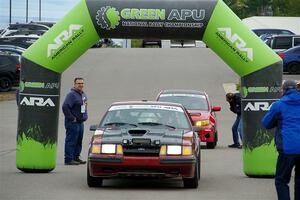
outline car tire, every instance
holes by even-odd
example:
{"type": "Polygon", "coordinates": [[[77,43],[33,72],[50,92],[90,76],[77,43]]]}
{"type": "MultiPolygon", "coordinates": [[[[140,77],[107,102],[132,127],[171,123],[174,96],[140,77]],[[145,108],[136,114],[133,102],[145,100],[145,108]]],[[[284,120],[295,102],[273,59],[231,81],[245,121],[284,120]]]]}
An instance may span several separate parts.
{"type": "Polygon", "coordinates": [[[0,91],[2,92],[6,92],[11,90],[12,86],[12,81],[9,77],[5,76],[1,77],[0,78],[0,91]]]}
{"type": "Polygon", "coordinates": [[[89,187],[102,187],[103,183],[103,179],[98,177],[94,177],[90,176],[89,167],[89,163],[87,166],[87,183],[89,187]]]}
{"type": "Polygon", "coordinates": [[[300,73],[300,63],[296,62],[292,62],[288,64],[287,69],[288,67],[288,72],[291,74],[300,73]]]}
{"type": "Polygon", "coordinates": [[[196,167],[194,171],[194,177],[190,178],[183,178],[184,189],[185,188],[197,188],[198,186],[198,182],[200,178],[200,173],[199,175],[200,168],[199,170],[200,165],[198,157],[196,160],[195,167],[196,167]]]}
{"type": "MultiPolygon", "coordinates": [[[[201,149],[200,149],[199,150],[198,161],[198,182],[201,178],[201,149]]],[[[199,145],[199,149],[200,148],[200,144],[199,145]]]]}
{"type": "Polygon", "coordinates": [[[218,135],[216,131],[215,134],[214,141],[212,142],[207,142],[206,144],[206,148],[209,149],[214,149],[216,147],[218,139],[218,135]]]}

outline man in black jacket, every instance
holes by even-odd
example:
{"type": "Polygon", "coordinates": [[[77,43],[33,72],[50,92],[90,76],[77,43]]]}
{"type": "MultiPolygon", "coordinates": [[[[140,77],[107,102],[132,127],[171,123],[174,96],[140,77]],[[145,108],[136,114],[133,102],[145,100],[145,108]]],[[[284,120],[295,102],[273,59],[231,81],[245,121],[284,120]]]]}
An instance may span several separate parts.
{"type": "Polygon", "coordinates": [[[229,145],[228,146],[228,147],[233,148],[242,148],[242,147],[239,141],[239,134],[242,142],[241,123],[241,97],[239,93],[227,93],[226,96],[226,100],[230,105],[230,110],[237,115],[236,118],[236,119],[232,127],[233,144],[229,145]]]}
{"type": "Polygon", "coordinates": [[[80,159],[80,155],[82,148],[82,143],[84,128],[84,121],[86,121],[88,117],[87,110],[87,97],[83,90],[84,86],[84,82],[83,78],[74,78],[74,86],[67,95],[64,102],[62,107],[65,118],[66,137],[65,140],[65,165],[73,165],[84,164],[87,162],[80,159]]]}

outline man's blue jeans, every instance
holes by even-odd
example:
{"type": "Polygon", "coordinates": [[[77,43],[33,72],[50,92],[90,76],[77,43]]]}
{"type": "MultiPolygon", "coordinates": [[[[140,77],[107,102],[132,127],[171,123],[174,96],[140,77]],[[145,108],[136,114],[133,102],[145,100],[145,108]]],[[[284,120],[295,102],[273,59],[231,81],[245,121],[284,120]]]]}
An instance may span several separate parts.
{"type": "Polygon", "coordinates": [[[241,118],[241,116],[239,115],[237,115],[236,119],[232,127],[232,131],[233,141],[235,145],[240,145],[239,140],[239,134],[238,129],[241,118]]]}
{"type": "Polygon", "coordinates": [[[69,162],[72,160],[79,158],[82,148],[82,142],[84,129],[84,125],[83,123],[71,122],[65,122],[66,133],[65,144],[65,163],[69,162]]]}
{"type": "Polygon", "coordinates": [[[289,187],[288,185],[290,181],[293,168],[295,167],[295,181],[294,179],[295,184],[294,188],[295,194],[295,200],[300,200],[300,155],[296,156],[292,156],[283,154],[284,153],[279,153],[277,162],[275,179],[275,183],[278,199],[279,200],[290,200],[290,196],[289,187]]]}

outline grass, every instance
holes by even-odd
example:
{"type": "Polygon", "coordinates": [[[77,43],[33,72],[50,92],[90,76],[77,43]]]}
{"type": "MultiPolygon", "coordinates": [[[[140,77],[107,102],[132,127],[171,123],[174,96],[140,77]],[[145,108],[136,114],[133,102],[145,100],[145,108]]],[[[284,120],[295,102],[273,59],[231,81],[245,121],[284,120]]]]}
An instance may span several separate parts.
{"type": "Polygon", "coordinates": [[[6,92],[0,92],[0,101],[4,101],[15,100],[16,96],[14,95],[16,95],[14,90],[6,92]]]}

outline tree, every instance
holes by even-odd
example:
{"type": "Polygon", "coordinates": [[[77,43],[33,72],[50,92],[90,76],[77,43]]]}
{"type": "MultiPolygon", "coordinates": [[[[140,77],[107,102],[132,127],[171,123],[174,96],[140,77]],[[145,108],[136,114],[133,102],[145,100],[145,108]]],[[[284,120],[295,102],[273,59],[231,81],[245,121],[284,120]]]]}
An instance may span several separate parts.
{"type": "Polygon", "coordinates": [[[300,0],[273,0],[273,2],[272,7],[274,16],[300,16],[300,0]]]}
{"type": "Polygon", "coordinates": [[[224,1],[241,19],[252,16],[300,16],[300,0],[224,0],[224,1]]]}

